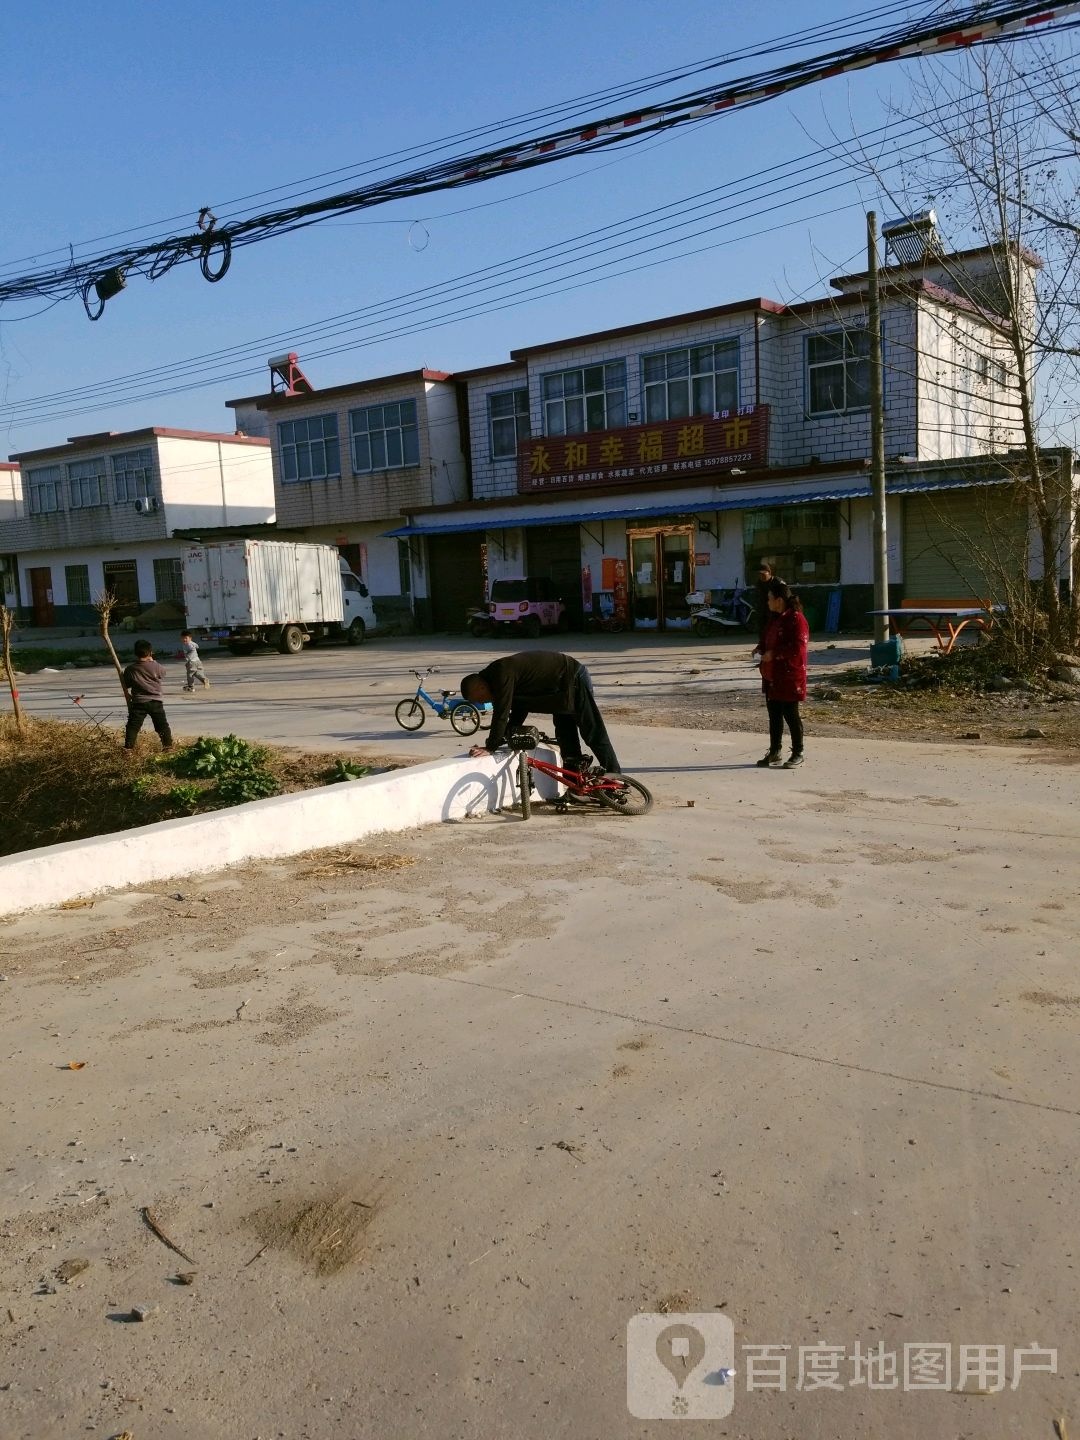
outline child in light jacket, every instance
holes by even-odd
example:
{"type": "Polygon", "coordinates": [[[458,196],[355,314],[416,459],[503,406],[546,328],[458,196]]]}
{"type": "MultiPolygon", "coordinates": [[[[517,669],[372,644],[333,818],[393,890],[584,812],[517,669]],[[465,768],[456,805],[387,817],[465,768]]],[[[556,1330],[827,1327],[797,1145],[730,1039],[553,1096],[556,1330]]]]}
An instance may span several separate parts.
{"type": "Polygon", "coordinates": [[[209,688],[210,682],[205,673],[197,645],[189,631],[183,631],[180,637],[182,650],[185,662],[186,674],[186,682],[183,688],[187,692],[193,692],[196,680],[200,681],[204,688],[209,688]]]}

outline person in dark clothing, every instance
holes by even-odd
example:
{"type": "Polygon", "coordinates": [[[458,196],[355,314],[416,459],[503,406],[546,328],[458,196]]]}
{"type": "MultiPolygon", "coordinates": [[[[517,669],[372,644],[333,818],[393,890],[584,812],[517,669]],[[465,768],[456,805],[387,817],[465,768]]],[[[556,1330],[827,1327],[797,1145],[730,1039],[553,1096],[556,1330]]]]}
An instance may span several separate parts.
{"type": "Polygon", "coordinates": [[[769,722],[770,741],[768,753],[756,764],[762,768],[781,766],[787,770],[802,765],[804,736],[799,704],[807,695],[807,661],[809,629],[798,598],[783,581],[774,578],[767,587],[769,616],[760,666],[769,722]],[[790,732],[792,749],[788,760],[781,762],[781,747],[785,722],[790,732]]]}
{"type": "Polygon", "coordinates": [[[507,731],[520,727],[530,713],[539,712],[553,716],[556,739],[566,768],[580,768],[583,763],[582,741],[590,747],[599,766],[608,773],[620,773],[621,769],[594,698],[589,671],[570,655],[546,651],[521,652],[495,661],[479,673],[465,676],[460,685],[463,698],[477,705],[491,702],[493,713],[487,744],[470,749],[471,756],[494,752],[505,743],[507,731]]]}
{"type": "Polygon", "coordinates": [[[759,565],[756,587],[755,616],[758,628],[758,643],[752,654],[752,658],[764,653],[766,632],[771,618],[768,602],[769,584],[774,579],[782,581],[781,577],[775,575],[771,565],[768,561],[762,560],[759,565]]]}
{"type": "Polygon", "coordinates": [[[123,686],[128,705],[128,716],[125,734],[125,749],[134,750],[139,732],[146,719],[150,719],[165,751],[172,747],[172,735],[163,704],[163,682],[166,676],[165,668],[154,660],[151,643],[141,639],[134,644],[135,662],[123,670],[123,686]]]}

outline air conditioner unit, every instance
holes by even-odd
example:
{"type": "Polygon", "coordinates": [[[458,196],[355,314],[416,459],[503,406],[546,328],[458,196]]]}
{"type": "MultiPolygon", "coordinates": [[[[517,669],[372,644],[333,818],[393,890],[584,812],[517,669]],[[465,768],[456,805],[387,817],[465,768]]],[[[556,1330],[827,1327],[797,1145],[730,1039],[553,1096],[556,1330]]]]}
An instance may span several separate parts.
{"type": "Polygon", "coordinates": [[[157,497],[141,497],[135,500],[134,505],[135,512],[139,514],[149,514],[157,512],[159,506],[157,497]]]}

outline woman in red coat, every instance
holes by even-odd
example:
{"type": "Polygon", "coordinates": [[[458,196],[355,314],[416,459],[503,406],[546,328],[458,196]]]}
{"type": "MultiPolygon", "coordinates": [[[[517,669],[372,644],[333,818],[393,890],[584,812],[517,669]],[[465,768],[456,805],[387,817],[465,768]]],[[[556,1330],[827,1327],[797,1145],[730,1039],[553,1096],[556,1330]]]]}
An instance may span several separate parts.
{"type": "Polygon", "coordinates": [[[798,703],[807,697],[807,660],[809,629],[798,598],[783,581],[773,578],[766,587],[769,615],[760,667],[769,720],[770,746],[768,753],[756,764],[761,768],[779,766],[791,769],[803,764],[803,728],[798,703]],[[781,746],[785,721],[790,733],[792,750],[788,760],[781,762],[781,746]]]}

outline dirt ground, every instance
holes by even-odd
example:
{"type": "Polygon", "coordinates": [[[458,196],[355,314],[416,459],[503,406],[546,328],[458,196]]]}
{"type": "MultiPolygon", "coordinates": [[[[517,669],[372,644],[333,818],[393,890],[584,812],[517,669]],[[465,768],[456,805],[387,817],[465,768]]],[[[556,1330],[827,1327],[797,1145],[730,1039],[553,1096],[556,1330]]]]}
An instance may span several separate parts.
{"type": "MultiPolygon", "coordinates": [[[[1080,762],[1080,696],[1048,700],[1016,692],[1000,694],[917,693],[898,691],[888,686],[836,686],[814,686],[803,710],[809,745],[813,736],[835,737],[873,736],[906,742],[921,741],[1008,744],[1072,752],[1080,762]],[[822,688],[836,698],[820,698],[822,688]]],[[[697,691],[676,687],[669,703],[659,701],[645,711],[616,704],[605,707],[605,713],[612,721],[737,732],[763,730],[763,707],[760,694],[731,693],[703,698],[697,691]]]]}
{"type": "Polygon", "coordinates": [[[788,774],[755,770],[737,734],[623,727],[628,761],[658,794],[650,816],[498,816],[124,894],[0,924],[0,1082],[6,1101],[0,1196],[0,1434],[7,1440],[195,1440],[551,1440],[624,1440],[668,1432],[626,1414],[626,1324],[635,1314],[724,1311],[737,1327],[737,1397],[729,1421],[689,1426],[689,1436],[735,1440],[1006,1440],[1076,1429],[1077,1024],[1077,772],[1046,751],[819,738],[808,767],[788,774]],[[957,1369],[938,1395],[859,1388],[801,1393],[794,1380],[800,1347],[948,1342],[957,1369]],[[960,1345],[1006,1347],[1056,1347],[1056,1370],[997,1385],[960,1373],[960,1345]],[[787,1389],[747,1393],[745,1345],[787,1345],[787,1389]]]}

